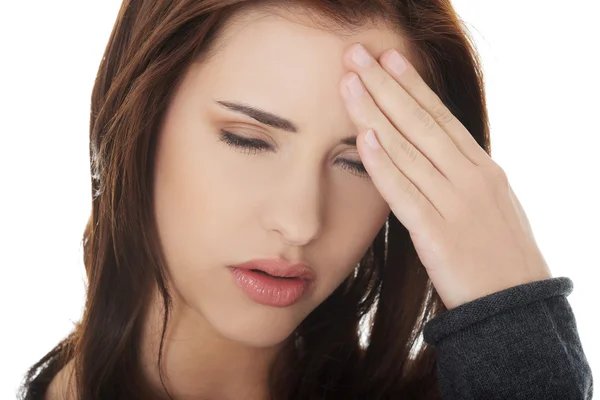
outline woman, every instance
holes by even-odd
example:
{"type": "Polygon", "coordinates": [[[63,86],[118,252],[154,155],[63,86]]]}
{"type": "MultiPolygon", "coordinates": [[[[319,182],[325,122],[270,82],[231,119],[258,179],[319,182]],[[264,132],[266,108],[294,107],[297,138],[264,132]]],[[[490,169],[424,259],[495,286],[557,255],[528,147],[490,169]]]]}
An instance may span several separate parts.
{"type": "Polygon", "coordinates": [[[366,399],[591,398],[592,378],[566,297],[573,288],[568,277],[553,278],[536,245],[529,224],[501,168],[491,160],[485,100],[479,61],[452,7],[445,1],[192,1],[142,0],[122,5],[102,61],[92,95],[90,138],[93,208],[83,239],[89,285],[83,318],[72,333],[30,369],[21,394],[26,399],[366,399]]]}

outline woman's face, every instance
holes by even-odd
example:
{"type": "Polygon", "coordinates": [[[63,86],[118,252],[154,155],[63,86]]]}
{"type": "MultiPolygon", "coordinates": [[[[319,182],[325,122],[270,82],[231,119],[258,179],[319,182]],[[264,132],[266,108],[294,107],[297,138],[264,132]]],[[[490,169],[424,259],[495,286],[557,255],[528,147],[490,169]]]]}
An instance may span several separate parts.
{"type": "Polygon", "coordinates": [[[351,43],[360,41],[377,56],[389,48],[404,49],[399,37],[389,30],[366,29],[343,39],[322,29],[293,22],[292,18],[245,12],[244,17],[229,25],[220,38],[221,49],[212,59],[191,66],[172,100],[160,132],[155,175],[155,208],[160,238],[165,254],[176,306],[182,307],[200,323],[205,322],[223,337],[253,346],[273,346],[285,340],[307,315],[329,296],[354,269],[384,223],[390,209],[366,174],[355,169],[362,164],[356,147],[340,141],[358,134],[346,111],[339,90],[339,82],[345,71],[342,66],[342,53],[351,43]],[[297,303],[287,307],[266,306],[252,301],[235,283],[230,266],[260,258],[282,258],[292,263],[305,262],[315,271],[316,281],[297,303]],[[297,133],[266,125],[246,115],[227,108],[218,102],[239,103],[264,110],[290,121],[297,129],[297,133]],[[262,142],[263,149],[238,148],[222,140],[223,129],[242,138],[262,142]]]}

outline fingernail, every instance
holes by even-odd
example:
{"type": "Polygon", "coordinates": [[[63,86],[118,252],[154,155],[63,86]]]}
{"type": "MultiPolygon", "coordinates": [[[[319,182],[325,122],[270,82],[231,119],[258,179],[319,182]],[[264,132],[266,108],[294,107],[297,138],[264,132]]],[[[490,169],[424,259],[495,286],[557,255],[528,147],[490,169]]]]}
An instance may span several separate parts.
{"type": "Polygon", "coordinates": [[[354,75],[348,80],[347,85],[351,94],[355,97],[358,97],[362,95],[365,91],[361,82],[360,81],[359,77],[356,75],[354,75]]]}
{"type": "Polygon", "coordinates": [[[399,75],[403,73],[406,68],[406,63],[401,55],[395,50],[390,54],[388,61],[388,64],[391,69],[397,74],[399,75]]]}
{"type": "Polygon", "coordinates": [[[367,133],[365,135],[365,140],[370,147],[374,149],[378,149],[381,147],[380,146],[376,137],[373,130],[369,129],[367,133]]]}
{"type": "Polygon", "coordinates": [[[366,50],[361,44],[359,44],[354,48],[352,56],[353,61],[359,65],[364,67],[369,66],[372,62],[372,58],[366,50]]]}

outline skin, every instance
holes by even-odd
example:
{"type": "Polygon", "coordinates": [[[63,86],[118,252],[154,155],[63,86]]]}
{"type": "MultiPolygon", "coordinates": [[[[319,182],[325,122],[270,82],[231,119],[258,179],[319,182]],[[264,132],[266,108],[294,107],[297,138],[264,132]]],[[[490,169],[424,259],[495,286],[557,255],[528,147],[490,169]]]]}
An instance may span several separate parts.
{"type": "MultiPolygon", "coordinates": [[[[402,45],[398,35],[390,31],[366,28],[354,35],[343,38],[311,25],[310,20],[284,14],[278,16],[255,12],[235,21],[223,32],[223,47],[215,58],[191,67],[173,99],[161,131],[155,175],[155,210],[174,297],[174,312],[165,347],[165,367],[168,389],[177,399],[265,399],[268,367],[283,343],[308,314],[330,295],[353,270],[384,223],[391,209],[369,178],[345,169],[344,161],[361,163],[356,147],[339,143],[342,138],[356,137],[358,131],[347,113],[338,85],[346,71],[342,63],[342,54],[349,44],[358,41],[369,44],[376,52],[402,45]],[[294,262],[305,262],[315,271],[317,278],[313,288],[298,303],[286,308],[268,307],[251,301],[234,283],[228,266],[254,259],[279,257],[294,262]],[[251,118],[224,108],[216,100],[243,103],[269,111],[292,121],[298,128],[297,134],[266,126],[251,118]],[[220,141],[222,128],[239,136],[265,141],[272,149],[251,154],[220,141]]],[[[147,321],[142,348],[147,376],[159,392],[160,384],[155,366],[162,322],[157,302],[147,321]]]]}
{"type": "MultiPolygon", "coordinates": [[[[191,66],[171,101],[159,137],[155,170],[155,214],[168,268],[173,307],[163,352],[164,373],[169,391],[176,399],[267,399],[267,369],[280,348],[306,316],[333,292],[355,268],[391,211],[367,174],[347,169],[346,163],[362,164],[355,143],[358,131],[348,115],[338,84],[347,71],[342,62],[343,51],[353,42],[367,43],[377,54],[391,47],[404,48],[401,38],[390,30],[368,26],[352,34],[334,35],[300,14],[282,12],[275,15],[254,10],[232,19],[217,42],[222,47],[214,58],[191,66]],[[259,258],[279,258],[308,264],[317,275],[313,287],[298,303],[284,309],[255,304],[235,285],[228,266],[259,258]],[[275,114],[293,122],[299,130],[293,134],[264,124],[219,105],[216,101],[243,103],[275,114]],[[222,128],[244,138],[260,139],[273,148],[248,154],[249,150],[233,147],[220,140],[222,128]],[[352,138],[355,145],[341,144],[341,138],[352,138]]],[[[145,317],[140,347],[145,376],[158,394],[165,397],[156,367],[162,322],[162,303],[156,291],[149,313],[145,317]]],[[[47,398],[70,398],[72,367],[70,363],[53,379],[47,398]]]]}
{"type": "Polygon", "coordinates": [[[477,143],[469,132],[421,78],[409,59],[390,49],[376,57],[357,42],[344,53],[344,63],[351,71],[343,77],[340,86],[349,114],[361,133],[357,142],[360,155],[376,187],[390,206],[393,213],[409,232],[418,255],[441,299],[448,310],[477,299],[515,286],[553,278],[552,274],[536,242],[528,219],[503,170],[477,143]],[[362,47],[365,53],[362,57],[356,57],[362,47]],[[352,90],[346,85],[351,82],[355,84],[352,90]]]}
{"type": "MultiPolygon", "coordinates": [[[[226,30],[227,43],[216,59],[191,67],[173,101],[161,132],[156,170],[156,214],[173,288],[175,313],[167,337],[165,367],[169,390],[179,399],[266,399],[266,372],[278,350],[300,322],[350,274],[391,211],[409,231],[417,253],[448,310],[503,289],[553,277],[535,241],[529,222],[502,169],[485,153],[417,73],[398,34],[382,28],[365,29],[341,38],[289,15],[277,16],[248,13],[226,30]],[[318,275],[315,287],[298,304],[281,310],[252,303],[233,283],[226,266],[261,257],[279,257],[308,263],[318,275]],[[260,124],[215,105],[214,100],[240,101],[287,117],[299,126],[299,134],[292,135],[260,124]],[[218,141],[221,127],[271,144],[276,151],[246,155],[218,141]],[[361,159],[371,179],[356,177],[336,163],[338,159],[361,159]],[[357,148],[336,143],[350,133],[357,134],[357,148]],[[361,43],[368,55],[356,59],[361,43]]],[[[160,393],[156,359],[161,320],[158,299],[145,320],[142,353],[148,378],[160,393]]]]}
{"type": "Polygon", "coordinates": [[[206,91],[183,90],[176,98],[166,126],[157,182],[158,214],[176,286],[182,300],[188,307],[179,331],[210,342],[210,346],[192,345],[189,336],[178,336],[172,369],[182,391],[222,398],[245,396],[267,397],[256,382],[265,382],[267,368],[280,344],[306,316],[348,276],[380,228],[390,210],[409,231],[417,253],[447,309],[517,285],[553,277],[535,241],[529,222],[501,167],[492,160],[417,73],[398,35],[382,29],[365,30],[344,39],[316,29],[271,16],[254,20],[233,33],[222,56],[189,75],[203,81],[206,91]],[[294,119],[304,133],[296,136],[267,132],[278,152],[246,159],[212,146],[205,136],[187,133],[189,105],[205,106],[205,121],[212,121],[212,127],[233,123],[210,109],[210,95],[236,98],[294,119]],[[318,273],[315,290],[292,308],[276,309],[249,303],[226,277],[228,271],[218,264],[229,256],[232,264],[241,253],[246,259],[276,253],[290,259],[307,261],[318,273]],[[360,180],[337,168],[332,160],[347,151],[334,145],[335,140],[351,131],[358,132],[357,150],[372,180],[360,180]],[[207,149],[206,157],[196,157],[197,148],[207,149]],[[205,251],[197,251],[204,243],[212,243],[205,251]],[[200,173],[198,163],[210,160],[200,173]],[[210,186],[212,197],[200,192],[210,186]],[[242,198],[246,207],[235,207],[242,198]],[[201,258],[206,268],[196,267],[201,258]],[[190,346],[198,351],[190,357],[190,346]],[[192,247],[188,238],[196,238],[192,247]]]}

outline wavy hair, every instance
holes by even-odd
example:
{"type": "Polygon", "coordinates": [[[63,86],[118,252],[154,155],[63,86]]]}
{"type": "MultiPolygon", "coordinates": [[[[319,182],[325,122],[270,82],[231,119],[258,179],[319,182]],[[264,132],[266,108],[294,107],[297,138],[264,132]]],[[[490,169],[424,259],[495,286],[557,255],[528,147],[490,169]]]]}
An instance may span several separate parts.
{"type": "MultiPolygon", "coordinates": [[[[89,135],[92,194],[92,211],[83,234],[84,262],[88,281],[84,314],[71,333],[29,369],[20,390],[21,399],[41,399],[55,375],[72,360],[78,400],[150,399],[155,397],[142,375],[139,363],[141,324],[153,288],[159,289],[165,308],[158,363],[160,375],[165,331],[168,323],[171,301],[153,211],[153,175],[157,135],[171,98],[192,63],[208,59],[219,50],[213,44],[229,19],[243,10],[259,6],[274,12],[287,8],[308,11],[330,22],[322,27],[340,34],[358,29],[369,23],[384,24],[402,36],[420,74],[487,153],[491,153],[481,64],[465,24],[458,18],[449,0],[280,0],[274,1],[240,0],[123,0],[98,70],[91,98],[89,135]]],[[[435,350],[421,339],[425,323],[446,310],[419,259],[406,228],[391,214],[351,275],[299,325],[274,362],[269,379],[272,400],[341,399],[440,399],[435,350]]]]}

